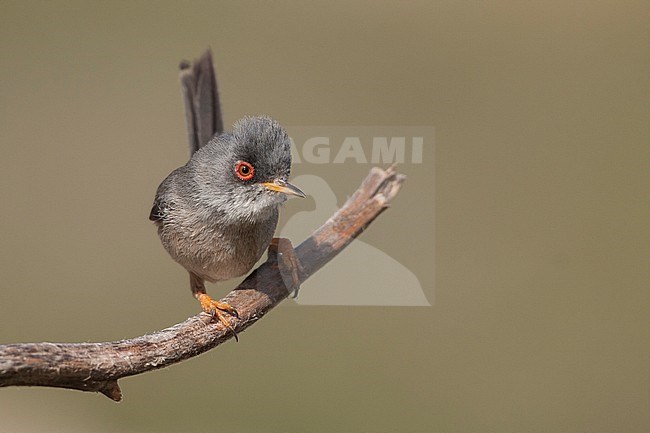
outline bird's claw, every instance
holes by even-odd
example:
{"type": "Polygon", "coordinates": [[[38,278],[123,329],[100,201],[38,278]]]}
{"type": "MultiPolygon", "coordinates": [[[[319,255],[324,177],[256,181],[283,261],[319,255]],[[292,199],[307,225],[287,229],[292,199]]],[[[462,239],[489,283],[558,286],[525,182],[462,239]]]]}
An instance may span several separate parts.
{"type": "Polygon", "coordinates": [[[273,238],[269,247],[268,254],[270,260],[276,260],[283,281],[292,298],[296,298],[298,294],[301,283],[299,273],[301,266],[294,249],[290,240],[286,238],[273,238]]]}
{"type": "Polygon", "coordinates": [[[224,302],[214,300],[206,294],[202,294],[197,297],[200,303],[203,311],[211,315],[211,320],[218,319],[221,324],[232,332],[236,340],[239,341],[237,333],[229,321],[226,313],[239,319],[239,314],[235,308],[224,302]]]}

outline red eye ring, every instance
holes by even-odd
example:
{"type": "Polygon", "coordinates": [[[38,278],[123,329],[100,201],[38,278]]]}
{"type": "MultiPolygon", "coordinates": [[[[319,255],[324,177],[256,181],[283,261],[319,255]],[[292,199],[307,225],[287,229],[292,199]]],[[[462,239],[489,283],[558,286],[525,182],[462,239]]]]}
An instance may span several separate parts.
{"type": "Polygon", "coordinates": [[[235,173],[238,178],[243,181],[249,180],[253,177],[254,173],[254,167],[250,163],[243,161],[238,161],[235,165],[235,173]]]}

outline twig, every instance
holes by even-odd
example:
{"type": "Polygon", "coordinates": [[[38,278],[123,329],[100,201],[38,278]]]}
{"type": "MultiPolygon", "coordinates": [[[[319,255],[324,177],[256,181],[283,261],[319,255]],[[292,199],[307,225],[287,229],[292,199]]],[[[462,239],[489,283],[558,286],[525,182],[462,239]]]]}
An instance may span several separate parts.
{"type": "MultiPolygon", "coordinates": [[[[117,383],[118,379],[165,367],[208,351],[232,337],[232,333],[218,322],[212,323],[208,314],[201,313],[169,328],[150,334],[127,340],[98,343],[28,343],[0,345],[0,386],[48,386],[100,392],[115,401],[121,401],[121,391],[117,383]]],[[[404,178],[391,167],[386,171],[374,167],[354,195],[321,227],[295,249],[295,257],[299,263],[298,276],[302,283],[341,251],[380,214],[399,191],[404,178]]],[[[240,333],[253,324],[289,295],[289,291],[283,280],[276,255],[270,252],[268,261],[256,269],[234,290],[223,299],[238,310],[239,318],[231,322],[236,332],[240,333]]]]}

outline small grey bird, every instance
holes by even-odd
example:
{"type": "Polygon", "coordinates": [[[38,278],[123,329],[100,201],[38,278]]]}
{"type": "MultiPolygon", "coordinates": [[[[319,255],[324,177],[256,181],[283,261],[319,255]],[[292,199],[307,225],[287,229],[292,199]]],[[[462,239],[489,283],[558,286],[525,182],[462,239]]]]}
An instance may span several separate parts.
{"type": "Polygon", "coordinates": [[[288,182],[291,164],[290,141],[286,132],[276,121],[268,117],[245,117],[234,124],[232,132],[223,132],[221,113],[211,56],[208,50],[193,66],[181,63],[181,80],[185,104],[190,146],[190,159],[185,165],[173,171],[159,186],[149,218],[156,224],[161,242],[171,257],[189,272],[191,290],[204,311],[216,316],[224,325],[232,330],[224,312],[237,316],[236,310],[226,303],[211,299],[206,293],[204,281],[217,282],[244,275],[257,262],[271,242],[278,220],[279,206],[290,196],[306,197],[302,191],[288,182]]]}

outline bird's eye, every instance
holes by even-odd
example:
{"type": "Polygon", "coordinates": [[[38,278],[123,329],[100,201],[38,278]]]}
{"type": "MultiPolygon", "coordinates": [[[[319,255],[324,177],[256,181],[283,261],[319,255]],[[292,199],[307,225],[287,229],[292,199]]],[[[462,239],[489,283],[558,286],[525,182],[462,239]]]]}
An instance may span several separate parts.
{"type": "Polygon", "coordinates": [[[254,173],[254,167],[250,163],[243,161],[238,161],[235,165],[235,173],[239,179],[244,181],[249,180],[253,177],[254,173]]]}

